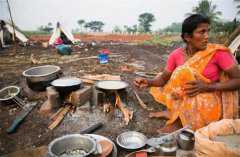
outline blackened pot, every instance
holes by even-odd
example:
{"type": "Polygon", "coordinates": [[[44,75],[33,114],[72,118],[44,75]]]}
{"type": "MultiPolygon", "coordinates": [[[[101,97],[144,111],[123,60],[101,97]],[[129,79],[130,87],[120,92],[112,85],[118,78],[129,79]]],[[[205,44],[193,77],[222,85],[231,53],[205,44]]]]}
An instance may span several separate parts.
{"type": "Polygon", "coordinates": [[[65,77],[67,78],[60,78],[55,80],[51,82],[51,85],[54,86],[61,95],[65,95],[70,93],[71,92],[79,89],[83,87],[83,84],[82,80],[81,80],[77,78],[69,77],[65,77]]]}
{"type": "Polygon", "coordinates": [[[59,78],[60,74],[60,67],[52,65],[46,65],[42,66],[34,67],[28,69],[23,72],[23,76],[25,76],[28,87],[32,89],[32,90],[39,91],[44,91],[49,84],[54,80],[58,78],[59,78]]]}

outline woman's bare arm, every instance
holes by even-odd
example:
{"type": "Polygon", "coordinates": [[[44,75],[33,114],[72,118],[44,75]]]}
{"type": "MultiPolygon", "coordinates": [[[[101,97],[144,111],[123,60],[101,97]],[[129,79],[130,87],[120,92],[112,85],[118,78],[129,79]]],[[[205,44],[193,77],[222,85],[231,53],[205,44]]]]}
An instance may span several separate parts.
{"type": "Polygon", "coordinates": [[[172,73],[165,70],[163,72],[158,74],[154,79],[150,80],[148,80],[148,86],[152,86],[159,87],[164,86],[170,78],[172,73]]]}
{"type": "Polygon", "coordinates": [[[220,91],[232,90],[239,89],[240,87],[240,70],[238,66],[239,65],[235,65],[230,68],[226,70],[225,69],[226,75],[227,73],[230,79],[229,80],[225,82],[221,82],[215,83],[209,85],[209,90],[222,90],[220,91]]]}

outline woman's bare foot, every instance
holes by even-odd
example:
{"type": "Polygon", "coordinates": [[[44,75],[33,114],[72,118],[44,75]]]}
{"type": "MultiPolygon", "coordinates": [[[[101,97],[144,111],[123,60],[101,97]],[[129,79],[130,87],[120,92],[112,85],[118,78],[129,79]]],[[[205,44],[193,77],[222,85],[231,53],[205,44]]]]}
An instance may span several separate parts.
{"type": "Polygon", "coordinates": [[[177,119],[175,122],[169,125],[162,127],[164,128],[160,128],[156,131],[159,133],[170,133],[182,128],[183,127],[181,123],[180,119],[177,119]]]}
{"type": "Polygon", "coordinates": [[[162,111],[160,112],[150,112],[149,115],[150,118],[162,118],[169,119],[170,117],[169,112],[167,111],[162,111]]]}

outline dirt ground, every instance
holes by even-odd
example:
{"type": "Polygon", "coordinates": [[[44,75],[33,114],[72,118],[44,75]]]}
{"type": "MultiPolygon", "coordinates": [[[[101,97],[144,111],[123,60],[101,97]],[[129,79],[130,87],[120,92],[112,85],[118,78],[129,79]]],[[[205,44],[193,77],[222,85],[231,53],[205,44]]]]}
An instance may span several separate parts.
{"type": "MultiPolygon", "coordinates": [[[[39,45],[24,47],[12,47],[0,51],[0,88],[11,85],[17,85],[23,88],[25,79],[22,75],[23,71],[31,67],[48,64],[52,64],[60,66],[65,76],[75,76],[79,77],[86,74],[105,74],[120,75],[123,80],[129,82],[130,86],[127,90],[129,99],[128,108],[134,111],[134,116],[132,121],[126,126],[124,125],[121,112],[116,108],[109,113],[104,113],[101,106],[91,106],[85,105],[78,107],[75,113],[67,115],[62,123],[54,130],[48,130],[49,118],[41,116],[38,112],[39,108],[46,99],[46,94],[43,92],[39,93],[35,92],[28,96],[25,92],[21,92],[21,97],[29,101],[37,101],[38,105],[34,109],[27,117],[17,130],[17,132],[12,134],[7,134],[6,130],[11,124],[17,114],[21,109],[15,104],[5,104],[0,101],[0,155],[7,154],[16,151],[28,148],[32,148],[47,145],[55,138],[66,134],[77,133],[81,130],[97,122],[103,122],[105,126],[93,133],[105,136],[111,139],[115,142],[117,135],[125,131],[130,130],[142,132],[148,137],[158,136],[156,130],[164,125],[165,121],[158,119],[152,119],[148,118],[149,111],[142,109],[139,105],[133,92],[132,80],[138,75],[134,73],[128,73],[122,72],[120,67],[123,65],[130,65],[135,67],[136,71],[149,72],[157,72],[163,68],[168,54],[180,44],[169,47],[146,46],[131,44],[106,44],[104,45],[98,45],[86,51],[83,49],[74,52],[69,56],[60,56],[54,49],[48,48],[43,48],[39,45]],[[108,64],[99,64],[98,59],[93,59],[77,60],[77,58],[93,56],[97,55],[99,50],[103,48],[107,48],[114,54],[121,55],[118,57],[111,57],[108,64]],[[37,64],[32,64],[29,57],[32,53],[38,62],[37,64]]],[[[146,90],[144,91],[138,91],[139,95],[148,106],[156,111],[162,110],[163,106],[157,104],[146,90]]],[[[119,157],[127,153],[119,148],[119,157]]]]}

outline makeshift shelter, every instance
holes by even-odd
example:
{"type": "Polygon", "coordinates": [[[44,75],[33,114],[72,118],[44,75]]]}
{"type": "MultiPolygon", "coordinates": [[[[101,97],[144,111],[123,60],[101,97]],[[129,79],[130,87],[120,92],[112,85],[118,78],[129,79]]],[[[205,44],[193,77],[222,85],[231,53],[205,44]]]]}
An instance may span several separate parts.
{"type": "Polygon", "coordinates": [[[56,26],[53,31],[52,35],[49,41],[49,45],[53,45],[57,39],[58,38],[60,37],[63,41],[64,44],[73,44],[75,41],[74,37],[71,32],[67,31],[67,29],[65,28],[58,22],[56,26]]]}
{"type": "Polygon", "coordinates": [[[0,20],[0,45],[4,46],[3,47],[7,44],[9,44],[13,43],[13,34],[15,31],[15,36],[17,40],[24,43],[28,42],[28,38],[18,29],[17,30],[16,25],[14,29],[13,26],[11,24],[3,20],[0,20]]]}
{"type": "Polygon", "coordinates": [[[240,27],[237,27],[234,32],[230,35],[229,39],[225,42],[225,45],[227,45],[236,58],[239,64],[240,62],[240,48],[239,50],[240,46],[240,27]]]}

